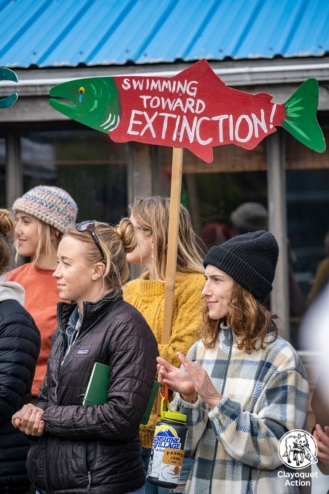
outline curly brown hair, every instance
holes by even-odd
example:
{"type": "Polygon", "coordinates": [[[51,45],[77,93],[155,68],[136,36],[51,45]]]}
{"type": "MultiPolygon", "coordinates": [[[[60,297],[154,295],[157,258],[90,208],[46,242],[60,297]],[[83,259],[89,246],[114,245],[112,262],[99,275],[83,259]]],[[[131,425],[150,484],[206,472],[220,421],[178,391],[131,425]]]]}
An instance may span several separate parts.
{"type": "Polygon", "coordinates": [[[272,341],[266,341],[266,343],[271,343],[275,341],[278,335],[278,329],[275,321],[278,317],[272,313],[247,290],[234,280],[233,281],[232,297],[228,307],[228,313],[226,317],[218,320],[214,320],[209,317],[209,313],[207,305],[204,306],[203,314],[204,320],[204,325],[202,333],[203,341],[206,348],[214,348],[218,338],[220,327],[222,323],[231,327],[237,338],[237,345],[240,350],[243,349],[249,354],[256,350],[265,348],[265,338],[270,330],[274,333],[272,341]]]}

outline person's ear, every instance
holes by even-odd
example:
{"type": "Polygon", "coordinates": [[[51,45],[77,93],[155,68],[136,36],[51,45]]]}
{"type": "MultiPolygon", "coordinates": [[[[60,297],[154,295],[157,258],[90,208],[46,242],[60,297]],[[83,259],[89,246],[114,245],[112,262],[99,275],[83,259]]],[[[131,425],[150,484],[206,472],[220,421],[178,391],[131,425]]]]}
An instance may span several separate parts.
{"type": "Polygon", "coordinates": [[[60,231],[54,228],[51,232],[50,238],[52,243],[55,239],[58,239],[60,237],[61,233],[60,231]]]}
{"type": "Polygon", "coordinates": [[[92,279],[95,281],[102,277],[105,271],[105,267],[104,263],[98,262],[100,263],[96,263],[93,270],[92,279]]]}

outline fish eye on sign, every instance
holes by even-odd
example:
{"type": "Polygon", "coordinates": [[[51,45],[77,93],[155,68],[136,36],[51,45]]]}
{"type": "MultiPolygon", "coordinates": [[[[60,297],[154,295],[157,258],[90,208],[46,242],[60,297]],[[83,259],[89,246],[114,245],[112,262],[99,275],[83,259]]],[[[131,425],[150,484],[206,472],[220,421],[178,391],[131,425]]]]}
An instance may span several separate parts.
{"type": "Polygon", "coordinates": [[[206,60],[201,60],[171,78],[152,76],[127,76],[88,78],[63,83],[51,89],[50,96],[68,99],[75,107],[54,99],[49,100],[51,106],[71,118],[102,132],[108,133],[115,142],[124,142],[133,141],[155,145],[187,148],[206,162],[211,162],[213,158],[213,147],[222,145],[233,144],[249,150],[255,148],[259,142],[282,126],[305,145],[316,151],[321,152],[325,150],[324,136],[316,118],[318,95],[318,82],[314,79],[306,80],[289,99],[286,103],[281,104],[272,101],[272,96],[266,93],[252,94],[227,87],[224,83],[213,71],[206,60]]]}

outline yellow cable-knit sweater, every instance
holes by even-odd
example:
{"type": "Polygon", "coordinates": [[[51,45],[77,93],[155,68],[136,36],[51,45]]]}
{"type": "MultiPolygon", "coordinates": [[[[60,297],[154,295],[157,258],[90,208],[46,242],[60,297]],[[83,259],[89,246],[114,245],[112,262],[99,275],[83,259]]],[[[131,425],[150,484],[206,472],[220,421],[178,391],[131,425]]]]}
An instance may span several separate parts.
{"type": "MultiPolygon", "coordinates": [[[[180,351],[185,355],[194,342],[200,339],[200,329],[202,322],[202,312],[203,302],[201,298],[201,291],[205,283],[204,275],[196,273],[177,273],[176,278],[171,338],[168,344],[162,344],[162,331],[164,311],[164,301],[165,285],[164,281],[150,280],[148,271],[142,277],[127,283],[123,288],[124,300],[132,305],[142,313],[157,339],[160,356],[173,365],[178,367],[180,363],[175,352],[180,351]]],[[[148,424],[140,427],[140,437],[142,447],[151,448],[156,424],[160,419],[157,413],[157,401],[156,399],[148,424]]]]}

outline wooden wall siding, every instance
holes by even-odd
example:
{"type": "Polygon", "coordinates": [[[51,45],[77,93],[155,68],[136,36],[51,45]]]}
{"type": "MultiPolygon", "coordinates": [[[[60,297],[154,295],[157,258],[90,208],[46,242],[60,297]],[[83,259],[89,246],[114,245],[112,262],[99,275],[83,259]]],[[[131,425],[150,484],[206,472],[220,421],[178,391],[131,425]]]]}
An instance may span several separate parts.
{"type": "Polygon", "coordinates": [[[324,134],[327,146],[327,150],[323,153],[317,153],[304,146],[292,137],[286,134],[286,169],[312,169],[329,168],[329,130],[324,130],[324,134]]]}
{"type": "MultiPolygon", "coordinates": [[[[231,145],[213,148],[214,158],[212,163],[206,163],[202,161],[190,152],[184,149],[184,156],[183,173],[209,173],[228,172],[257,171],[266,170],[266,145],[264,140],[254,150],[250,151],[231,145]]],[[[160,154],[160,160],[161,168],[167,171],[171,171],[171,166],[172,152],[171,148],[166,148],[162,147],[160,154]]]]}
{"type": "MultiPolygon", "coordinates": [[[[210,164],[203,162],[187,150],[184,150],[184,160],[183,173],[187,174],[192,173],[209,173],[232,172],[263,171],[267,169],[266,158],[266,138],[254,150],[250,151],[231,145],[213,148],[214,156],[213,163],[210,164]]],[[[324,133],[327,144],[327,150],[323,153],[317,153],[306,147],[284,131],[286,139],[286,169],[314,169],[329,168],[329,130],[325,130],[324,133]]],[[[160,156],[161,168],[167,171],[171,171],[171,148],[161,148],[160,156]]]]}

